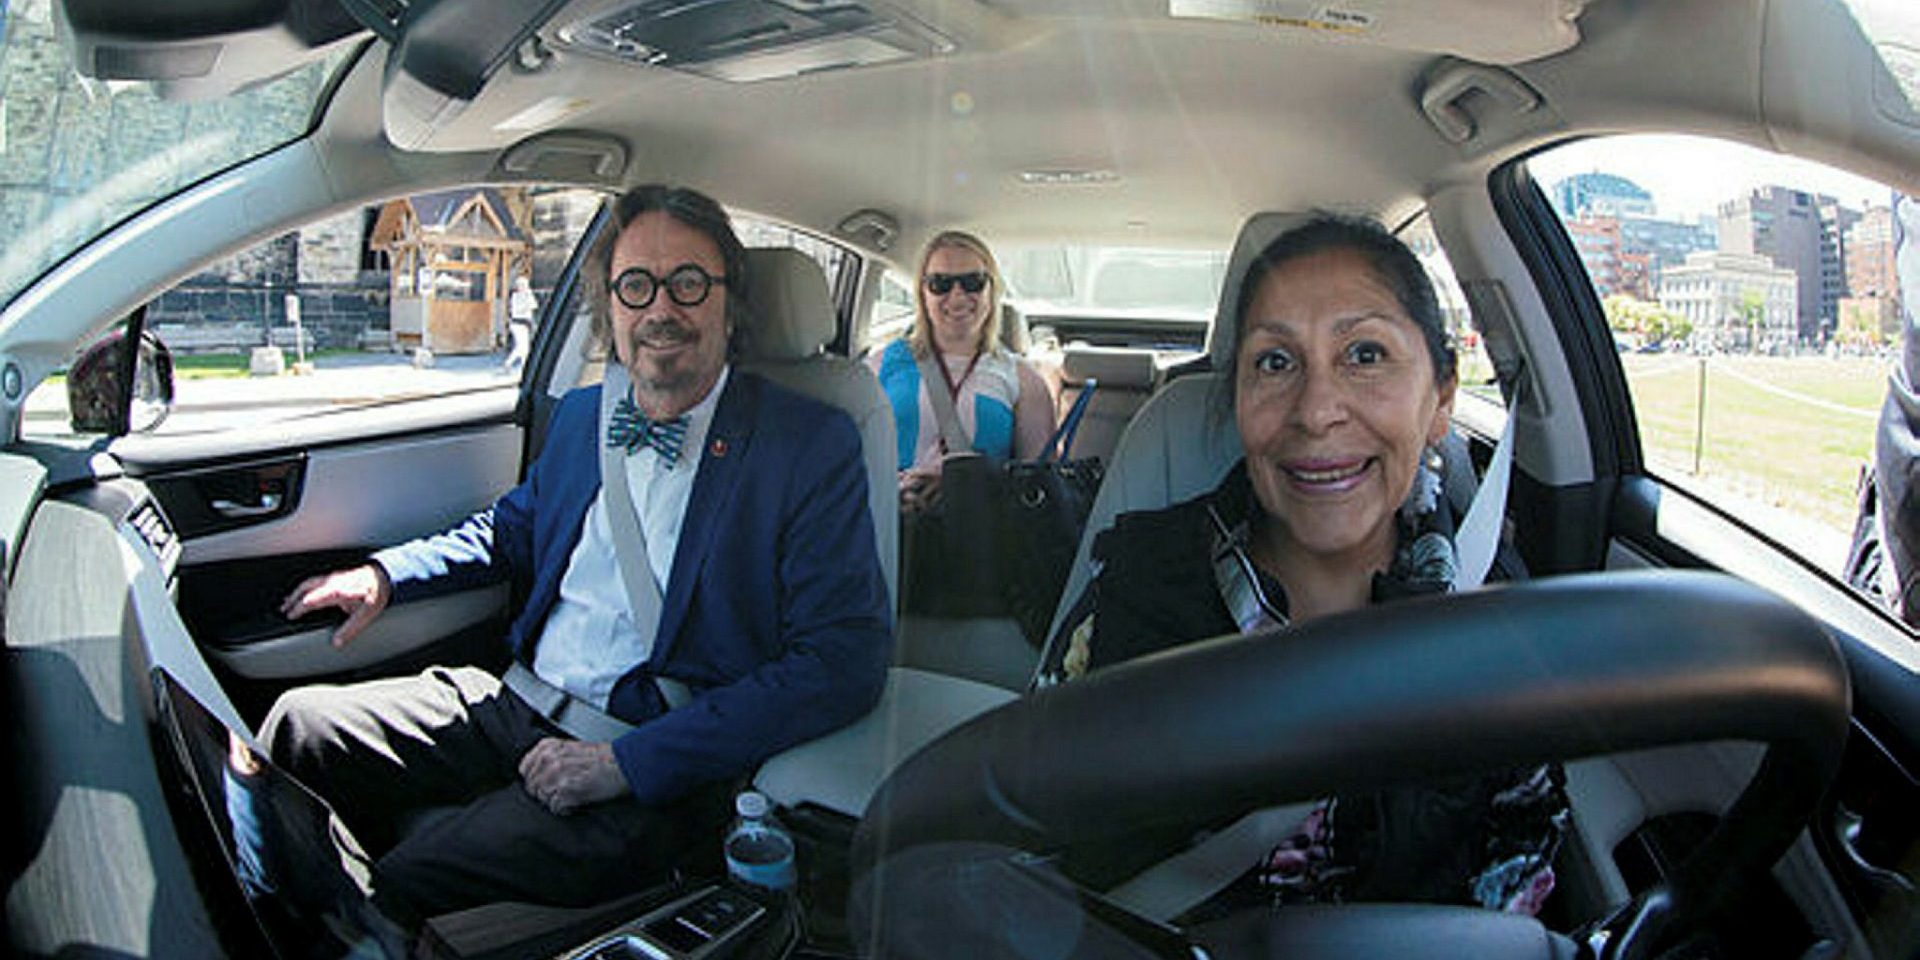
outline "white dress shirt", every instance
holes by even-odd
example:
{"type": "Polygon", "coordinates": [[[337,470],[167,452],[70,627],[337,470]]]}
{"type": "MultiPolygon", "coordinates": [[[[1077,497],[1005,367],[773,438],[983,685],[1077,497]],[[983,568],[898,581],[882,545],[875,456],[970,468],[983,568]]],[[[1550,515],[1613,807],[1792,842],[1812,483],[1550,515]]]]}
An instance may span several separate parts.
{"type": "MultiPolygon", "coordinates": [[[[560,594],[536,643],[533,670],[541,679],[603,709],[616,680],[650,657],[655,641],[658,623],[633,623],[630,603],[618,564],[603,497],[594,497],[560,586],[560,594]]],[[[711,390],[688,413],[688,427],[678,460],[671,467],[649,446],[625,457],[629,488],[645,536],[651,573],[664,598],[685,515],[717,404],[731,372],[725,367],[711,390]]]]}

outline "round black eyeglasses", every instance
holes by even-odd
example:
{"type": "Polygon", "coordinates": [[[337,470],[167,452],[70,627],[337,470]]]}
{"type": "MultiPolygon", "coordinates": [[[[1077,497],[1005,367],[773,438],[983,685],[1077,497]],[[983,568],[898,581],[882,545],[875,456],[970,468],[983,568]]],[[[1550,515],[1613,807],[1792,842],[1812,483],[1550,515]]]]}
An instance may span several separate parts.
{"type": "Polygon", "coordinates": [[[615,298],[626,307],[638,310],[650,306],[663,287],[672,302],[683,307],[694,307],[706,301],[714,285],[726,286],[728,278],[710,274],[697,264],[686,264],[676,268],[663,278],[655,276],[643,268],[635,267],[627,269],[614,278],[611,286],[615,298]]]}

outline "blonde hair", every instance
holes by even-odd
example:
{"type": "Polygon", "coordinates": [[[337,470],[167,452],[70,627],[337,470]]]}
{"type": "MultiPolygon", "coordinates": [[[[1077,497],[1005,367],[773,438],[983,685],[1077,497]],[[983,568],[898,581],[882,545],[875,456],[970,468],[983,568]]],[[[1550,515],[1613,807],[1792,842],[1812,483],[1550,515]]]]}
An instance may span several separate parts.
{"type": "Polygon", "coordinates": [[[980,353],[989,352],[998,341],[1002,317],[1003,280],[996,260],[984,242],[972,234],[960,231],[944,231],[929,241],[920,258],[915,280],[915,315],[908,341],[914,355],[923,357],[930,354],[933,342],[925,283],[929,261],[936,251],[947,248],[959,249],[974,254],[982,261],[989,283],[986,292],[987,312],[975,350],[980,353]]]}

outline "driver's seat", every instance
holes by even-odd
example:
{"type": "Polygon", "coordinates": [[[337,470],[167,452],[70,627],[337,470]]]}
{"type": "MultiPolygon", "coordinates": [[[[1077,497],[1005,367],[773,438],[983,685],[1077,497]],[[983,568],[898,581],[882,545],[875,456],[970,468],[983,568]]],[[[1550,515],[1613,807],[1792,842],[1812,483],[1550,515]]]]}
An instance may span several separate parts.
{"type": "Polygon", "coordinates": [[[1233,314],[1248,267],[1260,252],[1286,230],[1308,220],[1310,214],[1266,211],[1252,215],[1241,228],[1232,251],[1213,322],[1209,329],[1205,371],[1173,378],[1143,405],[1118,440],[1087,521],[1033,681],[1036,687],[1058,657],[1063,623],[1093,578],[1091,547],[1098,535],[1111,527],[1120,513],[1164,508],[1213,490],[1242,454],[1239,437],[1227,408],[1233,314]]]}
{"type": "MultiPolygon", "coordinates": [[[[1149,399],[1122,434],[1090,514],[1030,687],[1037,688],[1052,683],[1064,654],[1069,624],[1095,574],[1091,551],[1095,541],[1122,513],[1161,509],[1213,491],[1243,453],[1226,392],[1232,389],[1232,326],[1242,284],[1253,260],[1282,233],[1309,220],[1311,213],[1266,212],[1253,215],[1243,224],[1231,255],[1207,345],[1204,371],[1175,378],[1149,399]]],[[[1116,901],[1145,916],[1167,919],[1207,898],[1272,846],[1306,813],[1305,804],[1254,812],[1217,833],[1215,837],[1109,891],[1116,901]]],[[[1477,485],[1464,438],[1451,430],[1442,444],[1445,478],[1442,486],[1457,511],[1463,512],[1477,485]]]]}

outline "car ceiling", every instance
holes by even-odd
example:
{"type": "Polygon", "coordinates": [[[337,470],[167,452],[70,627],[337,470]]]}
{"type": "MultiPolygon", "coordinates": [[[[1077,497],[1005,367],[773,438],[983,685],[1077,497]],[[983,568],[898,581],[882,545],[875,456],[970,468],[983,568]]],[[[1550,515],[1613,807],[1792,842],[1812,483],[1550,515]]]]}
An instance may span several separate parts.
{"type": "MultiPolygon", "coordinates": [[[[1323,207],[1400,216],[1412,213],[1433,177],[1463,157],[1422,118],[1417,98],[1423,77],[1446,52],[1506,62],[1565,47],[1579,38],[1574,0],[1454,0],[1438,4],[1399,4],[1377,36],[1169,16],[1167,0],[996,0],[895,0],[957,42],[957,52],[922,60],[741,84],[605,59],[565,47],[540,71],[502,69],[464,111],[437,125],[418,147],[430,151],[495,150],[525,133],[501,128],[529,109],[571,108],[556,125],[613,134],[628,143],[634,159],[626,179],[670,179],[704,187],[735,206],[804,225],[827,228],[858,208],[879,208],[901,221],[904,250],[933,229],[962,225],[997,239],[1072,237],[1122,243],[1225,246],[1250,210],[1323,207]],[[1022,183],[1021,171],[1111,170],[1117,182],[1051,185],[1022,183]]],[[[604,0],[566,4],[539,29],[543,38],[618,7],[604,0]]]]}
{"type": "MultiPolygon", "coordinates": [[[[1348,0],[1343,5],[1286,0],[871,0],[951,40],[953,50],[912,61],[739,83],[589,54],[567,40],[569,28],[633,6],[636,0],[560,0],[522,4],[483,0],[413,0],[422,15],[407,29],[410,40],[431,20],[454,31],[430,43],[460,43],[460,30],[493,38],[535,34],[552,55],[495,69],[471,99],[422,104],[397,95],[411,62],[376,44],[328,111],[318,142],[334,168],[341,203],[364,199],[354,186],[412,189],[482,170],[517,141],[563,129],[619,141],[629,159],[606,175],[615,184],[664,179],[703,188],[737,208],[827,233],[856,210],[878,209],[900,227],[889,255],[913,250],[938,228],[971,228],[997,243],[1034,239],[1224,248],[1249,213],[1326,208],[1403,220],[1444,187],[1480,182],[1497,163],[1572,135],[1686,129],[1831,162],[1897,186],[1920,189],[1920,111],[1882,95],[1893,83],[1854,21],[1857,5],[1898,10],[1900,0],[1348,0]],[[1461,67],[1506,76],[1541,99],[1522,111],[1476,91],[1461,100],[1476,128],[1468,141],[1453,143],[1423,117],[1419,98],[1436,76],[1461,67]],[[1101,171],[1109,182],[1034,185],[1020,179],[1024,171],[1101,171]],[[1369,17],[1367,30],[1341,31],[1301,25],[1335,7],[1369,17]],[[1170,9],[1256,9],[1265,21],[1172,17],[1170,9]]],[[[852,0],[773,0],[790,8],[845,8],[852,0]]]]}

